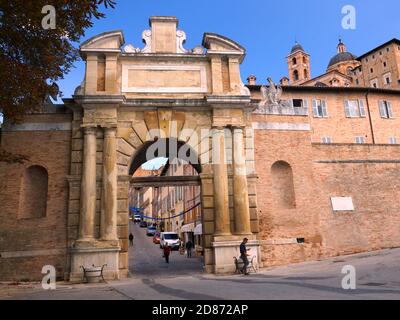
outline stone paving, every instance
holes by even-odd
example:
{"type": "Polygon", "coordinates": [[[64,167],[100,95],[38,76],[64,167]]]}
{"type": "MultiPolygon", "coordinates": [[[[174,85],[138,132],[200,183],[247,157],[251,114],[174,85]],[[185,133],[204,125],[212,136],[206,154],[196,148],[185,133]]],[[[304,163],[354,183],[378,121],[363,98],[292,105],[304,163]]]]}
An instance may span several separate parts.
{"type": "Polygon", "coordinates": [[[171,262],[168,266],[162,258],[161,251],[158,246],[151,243],[152,239],[145,236],[145,229],[140,229],[136,226],[132,229],[135,235],[135,245],[131,249],[131,278],[100,284],[86,284],[73,285],[66,283],[59,283],[55,291],[44,291],[39,284],[32,283],[21,285],[0,284],[0,299],[41,299],[58,300],[62,299],[81,300],[93,299],[110,300],[182,300],[186,299],[207,300],[251,300],[270,299],[274,300],[289,299],[327,299],[331,300],[342,299],[346,300],[391,299],[400,299],[400,249],[391,249],[342,257],[331,258],[326,260],[296,264],[288,266],[264,269],[257,273],[246,277],[241,275],[218,276],[202,273],[202,262],[197,258],[187,259],[176,252],[172,253],[171,262]],[[341,272],[344,265],[351,265],[356,268],[357,290],[345,290],[340,286],[344,276],[341,272]]]}

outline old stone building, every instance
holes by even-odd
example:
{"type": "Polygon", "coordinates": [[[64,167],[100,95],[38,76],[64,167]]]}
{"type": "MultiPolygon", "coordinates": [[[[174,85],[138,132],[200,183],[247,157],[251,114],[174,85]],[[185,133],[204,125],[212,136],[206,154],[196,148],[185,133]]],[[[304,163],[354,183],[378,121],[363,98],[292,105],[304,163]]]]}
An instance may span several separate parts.
{"type": "Polygon", "coordinates": [[[337,48],[337,53],[329,61],[326,72],[315,77],[310,77],[310,56],[298,42],[293,47],[287,59],[289,75],[289,78],[285,77],[281,79],[281,85],[325,86],[346,87],[350,86],[359,87],[369,87],[389,89],[400,89],[400,40],[395,38],[365,53],[358,57],[348,51],[346,46],[340,39],[337,48]]]}
{"type": "MultiPolygon", "coordinates": [[[[226,37],[211,33],[204,34],[202,46],[189,50],[184,48],[186,33],[177,29],[178,21],[172,17],[151,17],[149,30],[143,32],[145,47],[141,49],[125,44],[122,31],[108,32],[89,39],[80,48],[86,63],[85,78],[71,99],[64,99],[64,105],[49,107],[26,117],[23,123],[16,125],[5,124],[1,138],[1,145],[11,152],[26,154],[30,161],[23,164],[0,164],[0,278],[5,279],[40,279],[43,265],[55,265],[60,278],[79,280],[82,276],[80,266],[107,263],[106,278],[120,278],[128,275],[128,188],[133,174],[147,159],[154,144],[167,144],[165,157],[176,158],[171,143],[178,146],[180,158],[190,154],[189,161],[198,174],[201,196],[204,266],[205,272],[228,273],[234,270],[232,257],[238,254],[239,242],[245,235],[260,265],[268,266],[322,258],[337,255],[400,246],[400,185],[400,91],[394,89],[399,75],[391,71],[392,87],[370,86],[366,77],[356,86],[354,72],[361,65],[363,74],[368,65],[351,55],[351,59],[335,58],[328,69],[329,77],[317,80],[311,78],[310,57],[299,44],[288,57],[290,76],[283,83],[298,81],[297,85],[275,86],[272,81],[269,87],[257,85],[254,76],[247,87],[241,82],[240,65],[247,54],[243,47],[226,37]],[[336,77],[340,83],[328,83],[336,77]]],[[[398,70],[400,63],[393,65],[391,60],[386,66],[398,70]]],[[[338,55],[348,52],[341,43],[338,55]]],[[[394,41],[389,50],[399,50],[394,41]]],[[[382,76],[387,69],[375,69],[382,76]]]]}

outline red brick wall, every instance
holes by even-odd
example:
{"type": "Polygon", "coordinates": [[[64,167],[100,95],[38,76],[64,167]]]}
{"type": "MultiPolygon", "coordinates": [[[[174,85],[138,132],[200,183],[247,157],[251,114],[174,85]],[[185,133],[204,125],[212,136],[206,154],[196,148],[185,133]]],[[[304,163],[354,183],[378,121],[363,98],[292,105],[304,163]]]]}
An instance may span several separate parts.
{"type": "Polygon", "coordinates": [[[0,163],[0,251],[3,255],[0,259],[0,279],[14,280],[29,279],[41,279],[41,270],[44,265],[56,265],[58,277],[63,277],[66,264],[67,206],[68,193],[66,177],[69,173],[70,159],[71,131],[18,131],[16,132],[2,132],[2,145],[9,151],[26,155],[30,160],[24,164],[10,164],[0,163]],[[48,171],[48,191],[46,216],[41,218],[27,219],[18,219],[18,210],[21,192],[21,181],[25,168],[33,165],[40,165],[48,171]],[[41,254],[35,257],[29,256],[17,258],[4,258],[6,252],[15,254],[23,252],[24,255],[41,250],[54,250],[57,249],[57,253],[51,252],[46,255],[41,254]]]}
{"type": "MultiPolygon", "coordinates": [[[[400,220],[400,184],[400,145],[366,145],[344,144],[323,145],[311,143],[312,131],[295,131],[255,130],[255,147],[256,169],[259,179],[257,186],[258,204],[262,245],[262,258],[265,265],[277,265],[357,252],[400,246],[400,231],[398,227],[400,220]],[[276,188],[271,170],[272,165],[277,161],[286,161],[292,168],[296,203],[296,207],[291,209],[281,207],[276,197],[276,188]],[[348,196],[353,198],[355,212],[332,212],[330,200],[334,196],[348,196]],[[296,243],[296,238],[304,238],[305,244],[296,243]]],[[[256,116],[254,121],[264,121],[266,116],[256,116]]],[[[288,117],[282,116],[283,121],[288,121],[288,117]]],[[[274,123],[278,119],[274,116],[274,123]]]]}

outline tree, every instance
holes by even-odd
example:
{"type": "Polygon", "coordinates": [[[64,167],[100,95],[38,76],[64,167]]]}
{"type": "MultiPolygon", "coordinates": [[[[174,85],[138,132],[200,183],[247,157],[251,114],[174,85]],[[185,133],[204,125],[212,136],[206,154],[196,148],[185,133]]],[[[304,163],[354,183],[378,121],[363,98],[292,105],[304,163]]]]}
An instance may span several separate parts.
{"type": "MultiPolygon", "coordinates": [[[[70,70],[79,58],[79,51],[75,46],[84,35],[86,29],[93,25],[93,18],[97,19],[104,18],[105,14],[101,12],[101,8],[115,7],[115,0],[76,0],[72,1],[64,0],[0,0],[0,111],[9,122],[18,122],[25,114],[39,109],[48,96],[56,97],[63,95],[58,90],[56,82],[64,77],[70,70]],[[42,8],[50,4],[55,10],[55,28],[44,29],[42,23],[48,13],[42,13],[42,8]]],[[[0,161],[4,161],[4,157],[10,160],[10,155],[0,149],[0,161]]]]}

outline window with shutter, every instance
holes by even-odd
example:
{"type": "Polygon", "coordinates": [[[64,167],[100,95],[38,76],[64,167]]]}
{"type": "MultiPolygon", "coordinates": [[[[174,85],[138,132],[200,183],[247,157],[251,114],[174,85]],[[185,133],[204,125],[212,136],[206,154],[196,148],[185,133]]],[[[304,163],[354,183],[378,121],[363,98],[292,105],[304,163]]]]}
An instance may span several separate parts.
{"type": "Polygon", "coordinates": [[[366,113],[364,105],[363,100],[359,100],[359,111],[360,117],[366,117],[366,113]]]}
{"type": "Polygon", "coordinates": [[[359,144],[364,144],[365,142],[365,138],[363,136],[360,136],[356,137],[356,143],[359,144]]]}
{"type": "Polygon", "coordinates": [[[353,118],[363,116],[365,116],[365,110],[361,101],[362,100],[348,100],[346,101],[345,102],[345,107],[346,117],[350,117],[353,118]]]}
{"type": "Polygon", "coordinates": [[[388,116],[386,106],[384,101],[379,101],[379,105],[380,115],[382,118],[388,118],[388,116]]]}
{"type": "Polygon", "coordinates": [[[397,144],[397,138],[395,137],[390,137],[389,140],[389,144],[397,144]]]}
{"type": "Polygon", "coordinates": [[[347,100],[345,100],[345,113],[346,117],[351,117],[350,110],[350,102],[347,100]]]}
{"type": "Polygon", "coordinates": [[[387,102],[389,101],[385,102],[387,103],[387,107],[388,115],[389,118],[394,118],[392,107],[392,106],[391,102],[387,102]]]}
{"type": "Polygon", "coordinates": [[[320,117],[318,112],[317,101],[318,100],[313,99],[312,101],[312,105],[313,113],[314,117],[320,117]]]}
{"type": "Polygon", "coordinates": [[[327,102],[324,100],[321,101],[322,109],[322,116],[324,117],[328,117],[327,106],[327,102]]]}
{"type": "Polygon", "coordinates": [[[322,142],[322,143],[327,144],[333,143],[332,142],[332,138],[328,136],[325,136],[321,138],[322,142]]]}

